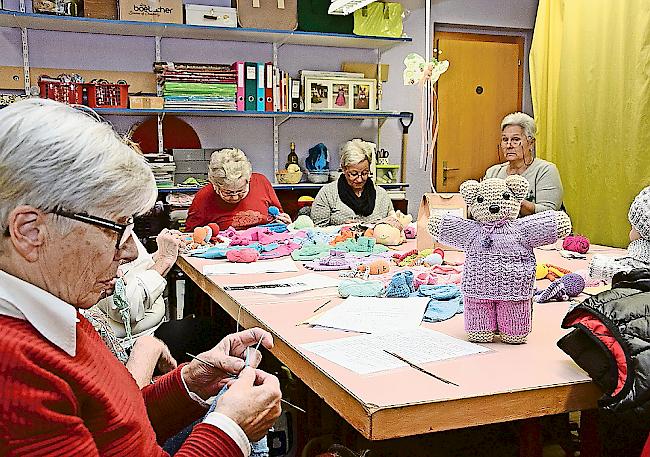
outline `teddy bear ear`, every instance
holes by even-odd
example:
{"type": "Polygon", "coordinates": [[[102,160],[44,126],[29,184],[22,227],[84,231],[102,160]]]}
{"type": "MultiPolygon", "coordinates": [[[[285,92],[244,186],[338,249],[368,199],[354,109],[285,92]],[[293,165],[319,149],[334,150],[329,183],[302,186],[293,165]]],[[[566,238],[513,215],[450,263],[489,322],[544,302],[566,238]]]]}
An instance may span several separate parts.
{"type": "Polygon", "coordinates": [[[463,182],[460,186],[459,190],[461,195],[465,202],[469,205],[473,204],[475,200],[478,193],[479,187],[480,185],[478,181],[474,180],[470,180],[463,182]]]}
{"type": "Polygon", "coordinates": [[[510,175],[505,179],[506,185],[513,193],[515,197],[519,200],[523,200],[526,196],[528,192],[529,188],[529,184],[527,180],[519,175],[510,175]]]}

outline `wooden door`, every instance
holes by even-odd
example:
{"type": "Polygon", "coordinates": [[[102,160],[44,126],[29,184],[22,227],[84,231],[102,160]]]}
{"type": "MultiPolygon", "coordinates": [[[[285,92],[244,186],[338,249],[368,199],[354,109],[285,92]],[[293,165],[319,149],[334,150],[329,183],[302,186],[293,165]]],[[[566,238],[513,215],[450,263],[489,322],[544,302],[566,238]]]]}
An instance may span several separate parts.
{"type": "Polygon", "coordinates": [[[439,103],[439,133],[432,177],[438,192],[457,192],[461,183],[468,179],[481,179],[488,167],[504,160],[499,157],[497,148],[500,137],[500,122],[507,113],[521,110],[523,86],[523,37],[441,32],[435,34],[435,48],[442,51],[438,59],[451,62],[448,71],[441,76],[437,84],[439,103]]]}

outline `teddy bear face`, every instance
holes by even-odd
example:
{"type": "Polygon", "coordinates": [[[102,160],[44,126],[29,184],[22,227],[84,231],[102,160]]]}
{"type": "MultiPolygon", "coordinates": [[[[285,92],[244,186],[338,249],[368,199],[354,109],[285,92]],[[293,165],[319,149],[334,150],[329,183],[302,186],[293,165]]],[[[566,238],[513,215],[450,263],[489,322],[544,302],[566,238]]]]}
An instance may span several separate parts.
{"type": "Polygon", "coordinates": [[[472,215],[478,222],[493,222],[503,220],[513,220],[518,217],[522,200],[527,194],[529,185],[526,179],[518,175],[510,175],[506,179],[494,178],[488,178],[479,183],[474,180],[465,181],[460,187],[460,193],[467,204],[472,215]]]}

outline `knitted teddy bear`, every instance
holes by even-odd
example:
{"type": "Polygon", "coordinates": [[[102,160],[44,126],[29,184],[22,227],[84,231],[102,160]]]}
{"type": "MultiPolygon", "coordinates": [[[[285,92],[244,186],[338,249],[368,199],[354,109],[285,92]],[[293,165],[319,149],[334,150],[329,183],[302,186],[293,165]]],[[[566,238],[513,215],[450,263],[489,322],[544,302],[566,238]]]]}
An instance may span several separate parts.
{"type": "Polygon", "coordinates": [[[650,268],[650,186],[645,188],[636,196],[629,209],[628,218],[632,227],[630,234],[631,243],[627,247],[627,255],[622,257],[611,257],[606,255],[598,254],[594,255],[589,265],[589,276],[596,279],[601,279],[611,282],[613,275],[622,271],[627,272],[636,268],[650,268]]]}
{"type": "Polygon", "coordinates": [[[475,220],[465,219],[449,214],[434,213],[429,220],[427,228],[435,241],[464,250],[466,257],[462,282],[462,287],[465,310],[465,328],[469,340],[475,342],[491,342],[498,331],[504,343],[517,344],[524,343],[531,328],[532,300],[535,280],[535,259],[533,248],[553,243],[571,232],[571,223],[565,212],[547,211],[518,219],[521,203],[527,194],[529,185],[526,179],[518,175],[510,175],[506,179],[490,178],[479,182],[472,180],[464,182],[460,187],[460,192],[475,220]]]}

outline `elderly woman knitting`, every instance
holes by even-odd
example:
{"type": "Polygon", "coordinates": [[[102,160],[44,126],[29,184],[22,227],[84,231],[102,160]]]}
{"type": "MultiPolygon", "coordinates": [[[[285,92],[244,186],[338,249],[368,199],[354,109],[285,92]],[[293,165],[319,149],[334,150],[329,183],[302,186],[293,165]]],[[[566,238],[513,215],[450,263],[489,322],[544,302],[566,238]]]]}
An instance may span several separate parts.
{"type": "Polygon", "coordinates": [[[520,217],[548,210],[560,210],[562,206],[563,190],[561,179],[556,166],[552,163],[535,157],[534,151],[536,127],[534,119],[525,113],[515,112],[505,116],[501,123],[501,140],[499,148],[505,159],[505,163],[494,165],[486,171],[485,178],[500,178],[504,179],[509,175],[517,174],[525,178],[529,183],[529,194],[521,204],[520,217]]]}
{"type": "Polygon", "coordinates": [[[290,224],[291,220],[290,216],[282,211],[281,205],[270,182],[264,175],[252,172],[252,165],[244,153],[238,149],[221,149],[212,154],[208,172],[208,178],[210,183],[197,193],[190,207],[186,224],[187,231],[211,223],[217,223],[222,230],[231,226],[238,230],[241,230],[275,221],[290,224]],[[269,215],[269,209],[273,205],[280,210],[280,214],[274,217],[269,215]]]}
{"type": "MultiPolygon", "coordinates": [[[[207,412],[205,400],[215,395],[226,382],[231,382],[230,388],[215,404],[216,409],[197,425],[177,456],[247,456],[250,451],[248,440],[263,437],[280,413],[280,392],[277,378],[247,366],[241,358],[248,347],[261,340],[265,347],[272,347],[272,336],[257,328],[225,337],[216,347],[198,356],[212,365],[195,360],[172,371],[141,391],[124,366],[114,357],[79,310],[89,308],[114,287],[118,265],[136,259],[137,250],[132,237],[133,216],[147,211],[157,198],[154,177],[142,158],[116,135],[110,126],[70,107],[49,100],[29,99],[0,110],[0,329],[0,449],[23,455],[77,455],[166,456],[158,444],[207,412]]],[[[257,352],[253,365],[260,361],[257,352]]]]}
{"type": "Polygon", "coordinates": [[[370,171],[370,166],[373,150],[370,144],[358,139],[347,142],[340,150],[340,162],[343,172],[337,182],[333,182],[322,187],[319,191],[312,205],[311,212],[311,217],[316,226],[341,225],[352,221],[376,222],[384,218],[393,212],[392,200],[383,188],[377,187],[369,177],[370,171]]]}

